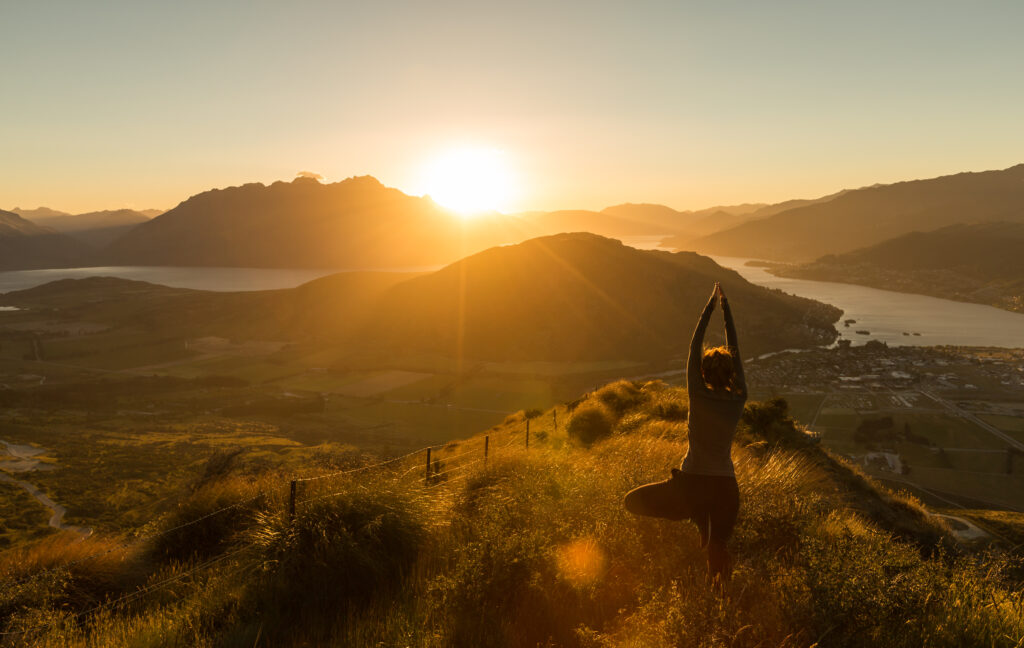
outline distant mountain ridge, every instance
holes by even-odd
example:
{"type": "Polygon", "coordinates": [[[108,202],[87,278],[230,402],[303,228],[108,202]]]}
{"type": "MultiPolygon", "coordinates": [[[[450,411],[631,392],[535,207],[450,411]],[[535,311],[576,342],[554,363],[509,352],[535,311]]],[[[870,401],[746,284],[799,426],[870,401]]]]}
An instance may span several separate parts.
{"type": "Polygon", "coordinates": [[[161,215],[133,229],[104,250],[102,258],[110,265],[178,265],[183,266],[360,268],[433,265],[459,257],[464,248],[505,243],[514,224],[498,217],[483,217],[477,221],[461,220],[427,198],[413,197],[385,186],[372,177],[364,176],[324,185],[309,177],[266,185],[257,183],[207,191],[194,196],[161,215]]]}
{"type": "MultiPolygon", "coordinates": [[[[15,209],[22,217],[39,225],[44,226],[77,239],[97,249],[106,246],[137,225],[148,221],[151,217],[144,212],[127,209],[107,210],[78,214],[70,214],[43,207],[32,210],[15,209]]],[[[145,210],[152,213],[160,210],[145,210]]]]}
{"type": "Polygon", "coordinates": [[[694,240],[691,246],[701,253],[795,262],[809,261],[826,254],[841,254],[914,231],[927,231],[958,223],[977,223],[999,221],[1024,222],[1024,163],[1004,170],[967,173],[874,186],[841,192],[827,201],[799,206],[694,240]]]}
{"type": "Polygon", "coordinates": [[[783,265],[773,266],[771,271],[782,276],[860,284],[879,288],[925,294],[964,301],[988,304],[1013,311],[1024,312],[1024,222],[996,222],[966,225],[958,224],[927,232],[914,232],[841,255],[826,255],[813,262],[797,266],[783,265]]]}
{"type": "Polygon", "coordinates": [[[88,258],[89,250],[86,245],[52,230],[35,224],[12,212],[0,210],[0,270],[28,269],[69,267],[81,264],[88,258]]]}

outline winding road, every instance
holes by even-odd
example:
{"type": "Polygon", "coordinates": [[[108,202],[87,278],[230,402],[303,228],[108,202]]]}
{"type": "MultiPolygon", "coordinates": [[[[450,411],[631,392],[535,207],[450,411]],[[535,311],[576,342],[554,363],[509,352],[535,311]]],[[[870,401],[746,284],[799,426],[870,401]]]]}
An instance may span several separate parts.
{"type": "MultiPolygon", "coordinates": [[[[90,528],[64,524],[63,519],[67,512],[65,507],[55,502],[32,483],[13,477],[5,472],[0,470],[0,482],[11,483],[20,487],[52,512],[48,522],[50,527],[75,533],[84,538],[90,536],[94,531],[90,528]]],[[[5,469],[13,472],[22,473],[38,469],[43,463],[35,457],[46,453],[45,449],[24,445],[19,445],[0,440],[0,444],[7,455],[17,458],[14,462],[5,462],[5,469]]]]}

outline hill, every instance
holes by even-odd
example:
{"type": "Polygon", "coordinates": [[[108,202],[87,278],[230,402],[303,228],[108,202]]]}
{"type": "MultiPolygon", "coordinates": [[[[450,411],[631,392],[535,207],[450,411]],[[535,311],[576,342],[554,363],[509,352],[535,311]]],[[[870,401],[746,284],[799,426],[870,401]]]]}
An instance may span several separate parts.
{"type": "Polygon", "coordinates": [[[1024,222],[998,222],[969,225],[959,224],[927,232],[914,232],[871,246],[840,255],[826,255],[813,262],[801,265],[778,265],[771,267],[773,272],[782,276],[860,284],[884,289],[925,294],[963,301],[988,304],[1013,311],[1024,313],[1024,222]]]}
{"type": "Polygon", "coordinates": [[[836,336],[832,324],[841,314],[832,307],[760,288],[697,254],[636,250],[618,241],[583,232],[538,238],[516,245],[486,250],[433,273],[398,284],[383,297],[381,307],[373,317],[374,336],[395,348],[414,348],[479,359],[549,359],[553,360],[666,358],[686,351],[693,325],[715,282],[720,280],[734,303],[744,353],[753,354],[794,346],[806,346],[830,342],[836,336]]]}
{"type": "Polygon", "coordinates": [[[1024,637],[1020,570],[1012,555],[957,546],[944,525],[911,496],[890,491],[816,445],[787,415],[785,401],[748,403],[733,448],[742,511],[729,546],[736,559],[732,581],[716,589],[705,582],[705,557],[693,524],[632,517],[622,506],[623,495],[638,484],[664,479],[687,450],[686,393],[663,384],[619,381],[534,418],[528,448],[524,412],[472,438],[432,448],[434,460],[426,470],[425,450],[391,458],[349,456],[342,464],[314,463],[299,471],[265,451],[247,461],[237,450],[218,454],[193,469],[193,485],[131,541],[115,535],[53,538],[0,555],[0,629],[8,646],[161,645],[511,647],[813,646],[859,647],[1016,646],[1024,637]]]}
{"type": "MultiPolygon", "coordinates": [[[[414,276],[391,273],[341,273],[289,290],[242,293],[216,293],[168,288],[109,278],[62,281],[4,295],[0,303],[22,307],[59,309],[61,317],[120,326],[141,326],[164,335],[189,336],[215,335],[244,339],[308,340],[357,352],[376,349],[390,357],[427,353],[479,360],[667,360],[686,351],[693,325],[715,281],[721,281],[733,300],[744,354],[829,343],[837,334],[833,325],[841,313],[833,307],[755,286],[697,254],[642,251],[590,233],[553,235],[479,253],[435,272],[414,276]]],[[[712,327],[708,341],[720,338],[720,327],[712,327]]]]}
{"type": "Polygon", "coordinates": [[[137,225],[148,221],[151,217],[142,212],[128,209],[108,210],[78,214],[68,214],[44,208],[33,210],[21,210],[19,214],[37,224],[68,235],[96,248],[100,248],[110,243],[137,225]]]}
{"type": "Polygon", "coordinates": [[[1018,222],[1024,221],[1024,164],[1003,170],[968,173],[868,187],[844,192],[827,201],[800,206],[691,241],[692,248],[705,254],[746,257],[789,262],[807,262],[826,254],[842,254],[915,231],[927,231],[959,223],[969,224],[1004,220],[1018,222]]]}
{"type": "Polygon", "coordinates": [[[15,213],[0,210],[0,270],[9,270],[69,267],[80,265],[87,257],[89,250],[84,244],[47,228],[38,226],[15,213]]]}

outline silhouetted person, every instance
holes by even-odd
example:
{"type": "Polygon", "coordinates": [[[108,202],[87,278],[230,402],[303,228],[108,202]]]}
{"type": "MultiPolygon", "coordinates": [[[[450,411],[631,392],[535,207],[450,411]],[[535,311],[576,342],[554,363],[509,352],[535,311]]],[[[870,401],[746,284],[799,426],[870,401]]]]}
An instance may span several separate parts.
{"type": "Polygon", "coordinates": [[[680,469],[672,469],[672,476],[667,480],[639,487],[629,492],[624,501],[627,510],[635,514],[677,520],[690,519],[698,526],[702,548],[707,546],[709,578],[727,582],[731,571],[731,559],[726,546],[736,520],[739,504],[738,489],[731,457],[731,444],[748,395],[734,325],[728,301],[717,282],[712,296],[702,313],[692,338],[687,365],[689,448],[680,469]],[[715,305],[720,300],[722,305],[728,346],[702,350],[705,331],[715,305]]]}

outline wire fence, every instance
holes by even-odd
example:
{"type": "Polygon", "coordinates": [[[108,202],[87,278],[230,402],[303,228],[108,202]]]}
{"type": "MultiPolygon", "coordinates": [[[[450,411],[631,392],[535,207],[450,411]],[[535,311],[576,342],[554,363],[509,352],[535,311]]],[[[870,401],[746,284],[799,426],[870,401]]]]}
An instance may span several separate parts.
{"type": "MultiPolygon", "coordinates": [[[[288,514],[291,519],[295,518],[297,506],[340,496],[351,490],[351,483],[325,494],[315,493],[303,498],[299,497],[300,484],[305,490],[315,483],[322,489],[330,480],[351,477],[387,467],[406,460],[413,464],[400,474],[390,477],[394,483],[404,483],[414,474],[426,493],[443,486],[459,482],[471,476],[473,466],[486,465],[494,451],[507,449],[519,443],[527,450],[529,446],[529,426],[523,439],[513,437],[499,447],[491,448],[490,435],[485,435],[478,447],[462,448],[468,445],[477,446],[478,442],[465,442],[427,446],[405,454],[372,464],[315,475],[285,477],[279,483],[288,485],[288,514]],[[450,448],[462,450],[454,455],[445,455],[444,451],[450,448]],[[422,454],[422,463],[411,460],[422,454]],[[476,459],[466,460],[473,455],[476,459]]],[[[224,506],[188,521],[155,533],[143,534],[141,529],[99,551],[43,569],[21,577],[0,581],[0,587],[22,586],[44,577],[97,559],[144,542],[151,542],[270,496],[265,488],[250,497],[224,506]]],[[[78,621],[98,612],[124,605],[157,591],[209,567],[237,555],[252,545],[246,542],[239,547],[193,566],[185,571],[148,585],[86,610],[27,628],[0,631],[0,637],[18,636],[42,630],[70,620],[78,621]]]]}

